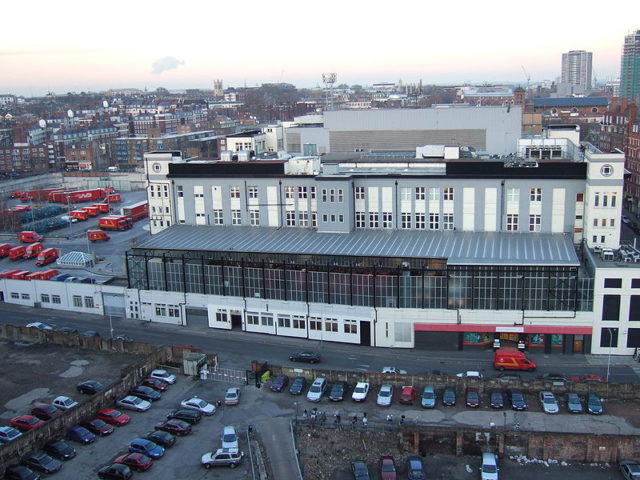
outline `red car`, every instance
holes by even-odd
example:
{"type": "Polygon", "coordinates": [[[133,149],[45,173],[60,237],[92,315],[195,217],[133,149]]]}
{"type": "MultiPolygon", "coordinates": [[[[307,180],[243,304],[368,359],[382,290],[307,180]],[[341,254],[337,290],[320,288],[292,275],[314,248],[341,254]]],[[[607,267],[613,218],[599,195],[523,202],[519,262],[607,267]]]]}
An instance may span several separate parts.
{"type": "Polygon", "coordinates": [[[54,406],[50,404],[38,404],[33,407],[30,414],[42,420],[49,420],[58,416],[62,413],[59,409],[54,406]]]}
{"type": "Polygon", "coordinates": [[[394,460],[392,456],[380,456],[380,468],[381,476],[382,480],[397,480],[397,475],[394,460]]]}
{"type": "Polygon", "coordinates": [[[100,419],[96,418],[95,419],[85,420],[79,424],[96,435],[101,436],[105,436],[109,435],[114,432],[114,427],[108,424],[104,421],[100,419]]]}
{"type": "Polygon", "coordinates": [[[149,469],[153,464],[153,460],[149,457],[143,454],[139,453],[132,453],[124,455],[117,457],[114,461],[114,463],[123,464],[127,466],[132,470],[141,472],[149,469]]]}
{"type": "Polygon", "coordinates": [[[127,425],[130,421],[130,416],[121,412],[118,410],[108,408],[104,408],[97,412],[97,418],[109,424],[117,426],[122,426],[127,425]]]}
{"type": "Polygon", "coordinates": [[[142,381],[141,384],[148,387],[152,388],[157,391],[162,392],[166,390],[169,386],[169,384],[159,379],[153,378],[147,378],[142,381]]]}
{"type": "Polygon", "coordinates": [[[591,382],[606,383],[607,381],[605,377],[603,377],[593,374],[587,374],[579,376],[571,377],[570,380],[574,382],[591,382]]]}
{"type": "Polygon", "coordinates": [[[412,386],[403,386],[402,389],[401,394],[399,398],[399,403],[404,404],[413,404],[413,403],[415,399],[415,388],[412,386]]]}
{"type": "Polygon", "coordinates": [[[155,425],[155,430],[160,430],[180,436],[185,436],[191,432],[192,426],[187,422],[175,419],[170,419],[155,425]]]}
{"type": "Polygon", "coordinates": [[[35,428],[45,424],[43,420],[31,415],[23,415],[16,417],[12,418],[9,425],[21,431],[27,431],[35,428]]]}

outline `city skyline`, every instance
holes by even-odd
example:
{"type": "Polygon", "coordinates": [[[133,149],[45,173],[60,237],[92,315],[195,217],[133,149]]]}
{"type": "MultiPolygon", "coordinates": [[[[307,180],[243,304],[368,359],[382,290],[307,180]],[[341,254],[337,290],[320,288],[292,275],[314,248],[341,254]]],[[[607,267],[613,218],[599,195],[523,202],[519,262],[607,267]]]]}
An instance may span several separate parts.
{"type": "Polygon", "coordinates": [[[573,50],[593,51],[593,74],[600,81],[619,78],[621,51],[625,35],[639,28],[640,4],[628,4],[625,15],[609,15],[604,22],[588,1],[580,9],[544,0],[525,13],[512,9],[514,4],[501,0],[482,6],[465,0],[452,7],[411,1],[393,10],[328,1],[313,11],[298,12],[299,4],[289,0],[276,4],[247,1],[241,11],[231,8],[223,10],[189,0],[180,4],[180,10],[151,9],[137,2],[111,1],[108,10],[74,0],[63,0],[55,11],[41,0],[33,1],[33,11],[47,11],[47,15],[28,16],[17,3],[7,5],[6,21],[0,53],[3,74],[0,78],[0,92],[34,97],[50,92],[61,94],[71,91],[100,91],[112,88],[168,89],[213,88],[213,79],[223,79],[225,87],[283,82],[302,87],[321,86],[322,72],[337,72],[337,84],[369,84],[382,81],[433,84],[492,83],[525,83],[556,79],[560,76],[562,53],[573,50]]]}

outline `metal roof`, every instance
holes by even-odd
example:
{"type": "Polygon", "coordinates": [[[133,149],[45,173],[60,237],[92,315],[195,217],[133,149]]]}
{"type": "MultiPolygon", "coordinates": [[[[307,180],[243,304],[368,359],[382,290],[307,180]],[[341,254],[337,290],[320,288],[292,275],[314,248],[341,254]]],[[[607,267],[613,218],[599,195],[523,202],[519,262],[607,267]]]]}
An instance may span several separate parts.
{"type": "Polygon", "coordinates": [[[245,252],[251,253],[344,256],[361,256],[411,258],[446,258],[449,265],[521,265],[580,266],[570,234],[486,232],[439,232],[407,230],[359,230],[349,233],[319,233],[312,229],[229,226],[197,226],[175,225],[153,236],[148,240],[138,245],[135,250],[148,249],[245,252]]]}
{"type": "Polygon", "coordinates": [[[88,267],[93,266],[93,255],[87,254],[88,253],[73,251],[75,252],[69,252],[56,260],[57,265],[63,267],[63,266],[72,267],[88,267]]]}
{"type": "Polygon", "coordinates": [[[608,106],[610,100],[606,97],[565,97],[553,98],[539,97],[534,99],[534,107],[577,107],[600,106],[608,106]]]}

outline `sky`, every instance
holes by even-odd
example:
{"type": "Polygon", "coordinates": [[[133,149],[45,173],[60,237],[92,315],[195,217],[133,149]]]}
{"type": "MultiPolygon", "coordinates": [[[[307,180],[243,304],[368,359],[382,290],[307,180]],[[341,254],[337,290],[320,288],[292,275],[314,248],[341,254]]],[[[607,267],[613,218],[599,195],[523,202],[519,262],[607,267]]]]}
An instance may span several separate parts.
{"type": "Polygon", "coordinates": [[[322,85],[322,73],[337,72],[337,83],[366,85],[381,81],[432,84],[494,83],[554,80],[560,75],[562,53],[571,50],[593,51],[593,71],[599,81],[619,78],[621,49],[624,36],[640,28],[640,1],[628,0],[567,2],[544,0],[523,3],[503,0],[440,2],[409,0],[400,3],[353,0],[310,2],[289,0],[228,2],[205,0],[182,0],[178,2],[153,2],[146,0],[79,1],[75,0],[32,0],[28,2],[5,2],[0,47],[0,92],[29,96],[122,88],[157,89],[212,88],[214,79],[223,79],[224,87],[255,86],[263,83],[286,82],[301,88],[322,85]]]}

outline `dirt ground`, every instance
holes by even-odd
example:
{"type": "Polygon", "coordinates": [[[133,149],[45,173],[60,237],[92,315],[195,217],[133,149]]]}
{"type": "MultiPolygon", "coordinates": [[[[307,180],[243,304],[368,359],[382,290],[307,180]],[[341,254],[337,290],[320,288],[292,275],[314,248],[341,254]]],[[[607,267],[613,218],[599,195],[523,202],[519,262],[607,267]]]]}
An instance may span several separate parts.
{"type": "MultiPolygon", "coordinates": [[[[75,388],[76,384],[86,380],[96,380],[107,385],[119,378],[121,369],[126,366],[136,362],[137,356],[121,353],[115,354],[70,348],[49,344],[33,344],[6,342],[0,342],[0,380],[0,418],[9,419],[17,415],[27,413],[32,404],[49,402],[59,395],[65,395],[77,399],[79,395],[75,388]]],[[[5,425],[9,422],[0,422],[5,425]]]]}

